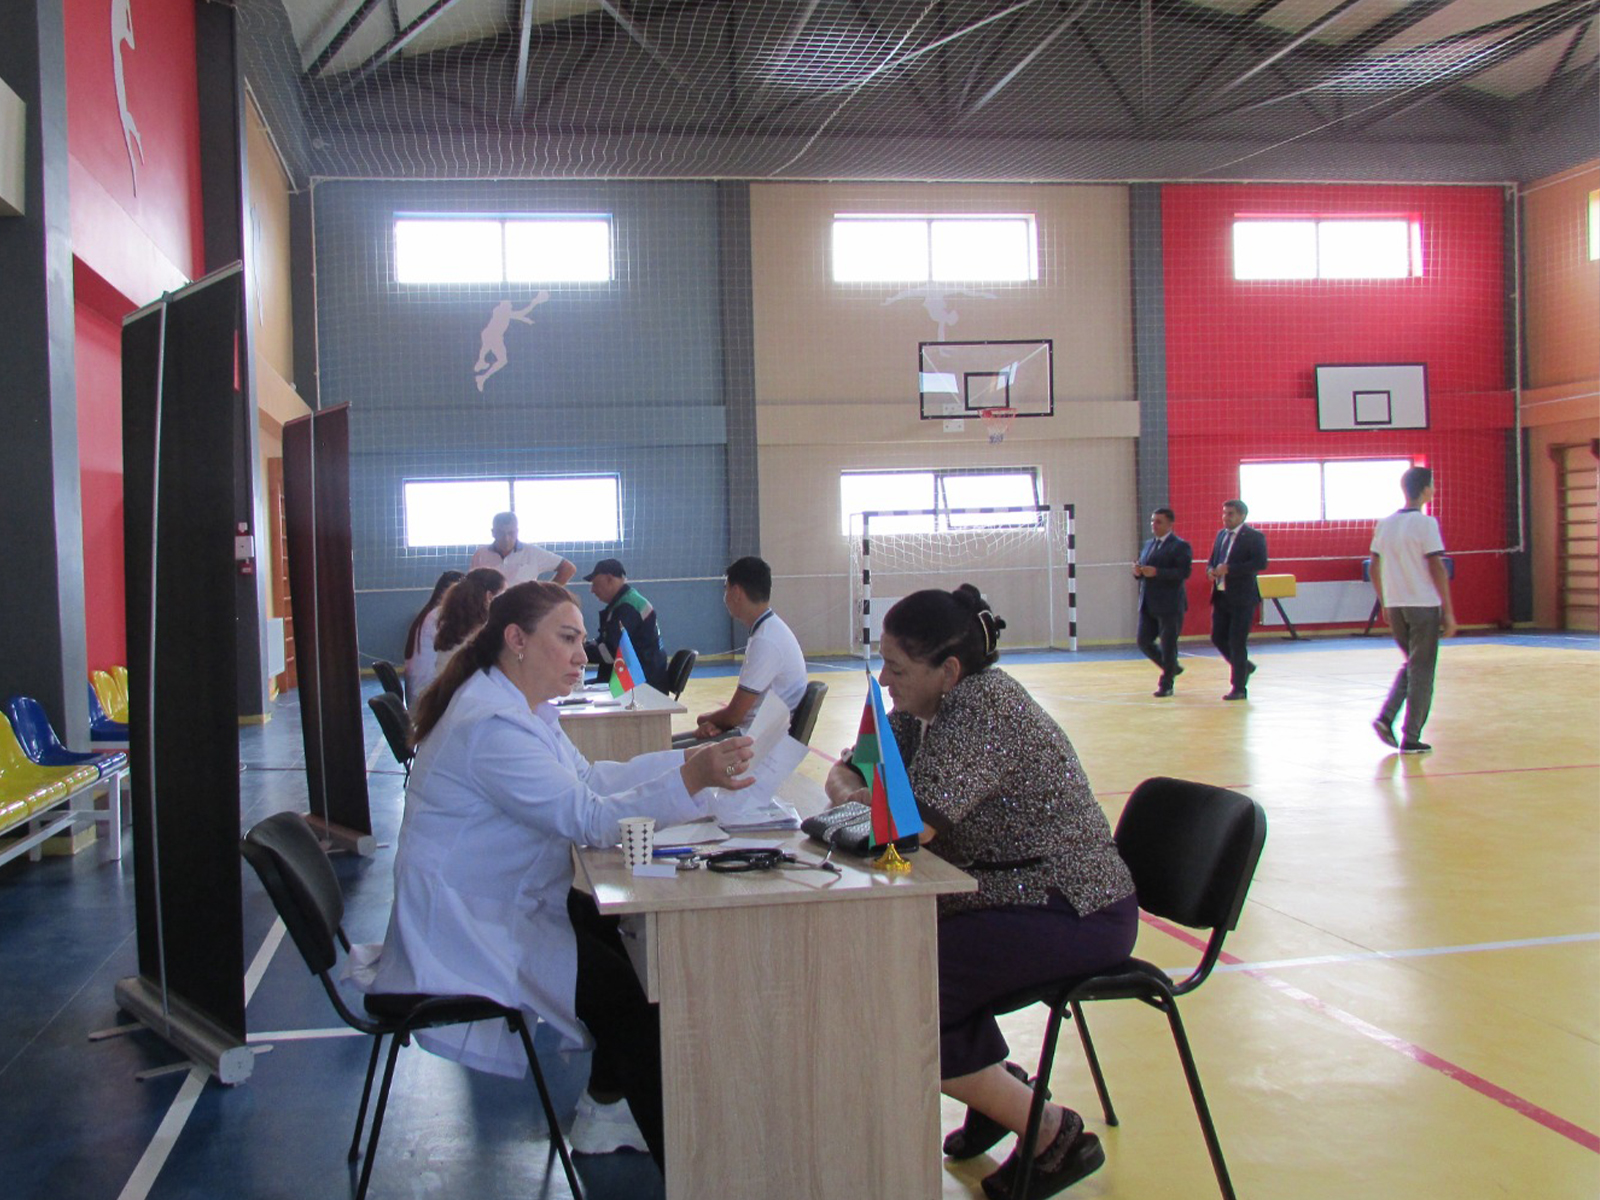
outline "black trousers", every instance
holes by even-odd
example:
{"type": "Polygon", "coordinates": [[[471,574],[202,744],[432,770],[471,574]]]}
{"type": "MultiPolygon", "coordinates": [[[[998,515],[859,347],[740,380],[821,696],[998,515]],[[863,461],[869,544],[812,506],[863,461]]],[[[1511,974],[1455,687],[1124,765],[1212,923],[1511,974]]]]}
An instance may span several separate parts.
{"type": "Polygon", "coordinates": [[[1184,615],[1181,611],[1168,614],[1154,614],[1142,606],[1139,611],[1137,646],[1161,671],[1163,684],[1171,684],[1175,674],[1179,636],[1184,615]]]}
{"type": "Polygon", "coordinates": [[[663,1165],[664,1134],[659,1020],[658,1010],[647,999],[620,938],[617,918],[601,916],[591,896],[575,889],[568,893],[568,913],[576,936],[578,957],[575,1010],[595,1040],[590,1090],[622,1092],[657,1164],[663,1165]]]}
{"type": "Polygon", "coordinates": [[[1212,620],[1211,641],[1231,667],[1231,686],[1233,690],[1246,690],[1248,679],[1247,639],[1255,616],[1255,605],[1231,606],[1224,601],[1221,593],[1214,592],[1212,596],[1212,620]]]}

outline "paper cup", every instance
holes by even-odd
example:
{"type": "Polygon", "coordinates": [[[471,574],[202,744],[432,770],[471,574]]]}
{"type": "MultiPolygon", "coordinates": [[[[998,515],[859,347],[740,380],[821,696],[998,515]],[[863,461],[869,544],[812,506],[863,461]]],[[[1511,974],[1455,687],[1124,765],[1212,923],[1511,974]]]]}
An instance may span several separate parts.
{"type": "Polygon", "coordinates": [[[647,865],[652,861],[655,819],[647,817],[631,817],[619,820],[621,840],[625,864],[630,868],[647,865]]]}

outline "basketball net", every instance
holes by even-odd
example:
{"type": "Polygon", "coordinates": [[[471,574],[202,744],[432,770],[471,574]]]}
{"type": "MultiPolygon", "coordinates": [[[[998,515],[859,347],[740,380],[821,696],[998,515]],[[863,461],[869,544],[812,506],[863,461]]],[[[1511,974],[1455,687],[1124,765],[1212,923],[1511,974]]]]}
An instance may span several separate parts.
{"type": "Polygon", "coordinates": [[[988,436],[989,443],[994,444],[1002,442],[1011,423],[1017,414],[1015,409],[1004,408],[1002,409],[985,409],[980,411],[980,418],[988,436]]]}

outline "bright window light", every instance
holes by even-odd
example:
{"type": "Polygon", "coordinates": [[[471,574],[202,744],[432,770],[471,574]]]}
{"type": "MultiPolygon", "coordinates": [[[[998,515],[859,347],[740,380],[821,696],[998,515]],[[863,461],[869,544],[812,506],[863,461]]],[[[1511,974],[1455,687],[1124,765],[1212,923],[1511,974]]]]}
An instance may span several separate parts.
{"type": "Polygon", "coordinates": [[[1038,278],[1036,219],[1028,214],[879,216],[839,214],[832,225],[833,279],[839,282],[920,283],[1015,282],[1038,278]]]}
{"type": "Polygon", "coordinates": [[[397,281],[403,283],[500,283],[503,277],[501,221],[442,219],[399,219],[394,222],[397,281]]]}
{"type": "MultiPolygon", "coordinates": [[[[840,477],[841,513],[841,532],[847,536],[860,529],[859,514],[866,512],[933,509],[935,504],[935,476],[933,472],[845,472],[840,477]]],[[[872,528],[875,533],[932,532],[936,519],[931,513],[923,516],[892,518],[875,518],[872,528]]]]}
{"type": "Polygon", "coordinates": [[[995,281],[1028,281],[1037,278],[1034,224],[1032,217],[930,220],[931,248],[931,278],[935,281],[968,282],[995,281]]]}
{"type": "Polygon", "coordinates": [[[504,479],[406,482],[403,486],[406,544],[410,548],[460,546],[488,543],[493,515],[509,508],[510,492],[509,481],[504,479]]]}
{"type": "Polygon", "coordinates": [[[1413,465],[1409,459],[1390,460],[1330,461],[1323,464],[1324,497],[1324,519],[1328,521],[1355,520],[1375,520],[1390,514],[1402,505],[1403,499],[1400,484],[1401,475],[1413,465]]]}
{"type": "Polygon", "coordinates": [[[1328,279],[1382,279],[1405,278],[1412,276],[1410,222],[1402,220],[1338,220],[1318,223],[1318,257],[1320,277],[1328,279]]]}
{"type": "Polygon", "coordinates": [[[836,282],[925,282],[929,276],[929,248],[926,222],[921,220],[835,220],[833,228],[833,277],[836,282]]]}
{"type": "Polygon", "coordinates": [[[611,223],[606,217],[576,219],[558,218],[530,220],[509,220],[505,222],[505,268],[507,282],[547,283],[552,282],[607,282],[612,278],[611,223]]]}
{"type": "Polygon", "coordinates": [[[1317,247],[1315,223],[1310,221],[1257,221],[1241,220],[1234,223],[1234,278],[1238,280],[1315,279],[1317,247]]]}
{"type": "Polygon", "coordinates": [[[1259,523],[1278,522],[1315,522],[1322,519],[1321,466],[1315,462],[1296,463],[1245,463],[1240,466],[1240,497],[1248,505],[1250,521],[1259,523]]]}
{"type": "Polygon", "coordinates": [[[519,539],[536,544],[579,542],[621,542],[619,477],[615,475],[569,477],[547,477],[515,480],[513,486],[513,510],[519,515],[519,539]]]}
{"type": "Polygon", "coordinates": [[[978,528],[1002,526],[1030,526],[1040,524],[1037,512],[1001,513],[959,513],[951,510],[960,509],[1034,506],[1038,504],[1037,475],[1031,470],[988,473],[942,473],[939,480],[943,507],[946,511],[950,528],[978,528]]]}

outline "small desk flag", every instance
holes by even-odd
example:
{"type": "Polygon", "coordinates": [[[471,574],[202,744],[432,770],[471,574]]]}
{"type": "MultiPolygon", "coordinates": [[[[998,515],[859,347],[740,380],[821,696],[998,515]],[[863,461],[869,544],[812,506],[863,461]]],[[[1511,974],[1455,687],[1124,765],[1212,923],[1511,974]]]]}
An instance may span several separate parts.
{"type": "Polygon", "coordinates": [[[647,682],[647,676],[636,650],[626,629],[622,629],[620,639],[619,650],[622,658],[626,663],[631,676],[632,682],[626,685],[631,689],[647,682]]]}
{"type": "Polygon", "coordinates": [[[871,790],[871,822],[874,841],[880,845],[919,833],[923,826],[896,740],[889,725],[878,680],[868,676],[869,688],[851,764],[868,780],[871,790]]]}
{"type": "Polygon", "coordinates": [[[621,635],[619,651],[612,664],[612,669],[609,681],[609,689],[613,697],[621,697],[624,692],[634,690],[638,681],[643,678],[643,671],[638,665],[637,655],[633,649],[625,629],[621,635]],[[633,673],[637,670],[637,676],[633,673]]]}

